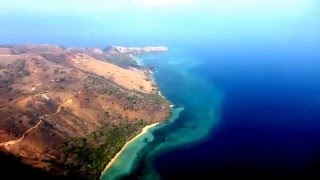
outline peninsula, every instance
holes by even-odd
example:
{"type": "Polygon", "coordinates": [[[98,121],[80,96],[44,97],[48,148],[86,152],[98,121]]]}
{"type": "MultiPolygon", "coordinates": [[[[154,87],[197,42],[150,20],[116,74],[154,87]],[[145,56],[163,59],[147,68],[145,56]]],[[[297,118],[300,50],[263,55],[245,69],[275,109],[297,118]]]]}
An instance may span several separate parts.
{"type": "Polygon", "coordinates": [[[144,53],[163,52],[168,50],[165,46],[138,48],[112,46],[103,50],[96,48],[67,48],[55,45],[1,45],[0,50],[0,151],[14,157],[24,164],[43,170],[52,174],[68,177],[87,179],[97,179],[108,164],[124,146],[128,142],[141,132],[143,128],[149,125],[161,122],[167,119],[171,113],[170,103],[158,93],[159,90],[151,75],[152,68],[141,67],[132,56],[144,53]]]}
{"type": "Polygon", "coordinates": [[[168,48],[164,46],[145,47],[126,47],[116,46],[112,46],[105,49],[105,50],[110,52],[123,53],[141,54],[142,53],[160,52],[164,52],[168,51],[168,48]]]}

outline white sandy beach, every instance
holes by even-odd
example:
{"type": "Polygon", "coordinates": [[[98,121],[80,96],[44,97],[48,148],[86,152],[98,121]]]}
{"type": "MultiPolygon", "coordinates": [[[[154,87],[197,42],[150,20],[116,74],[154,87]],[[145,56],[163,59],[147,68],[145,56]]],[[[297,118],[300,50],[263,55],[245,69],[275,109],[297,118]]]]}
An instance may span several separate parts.
{"type": "Polygon", "coordinates": [[[126,142],[126,143],[122,148],[108,164],[105,168],[101,174],[101,177],[105,174],[116,161],[118,158],[127,147],[133,142],[139,138],[143,135],[148,132],[148,130],[156,126],[161,123],[153,123],[155,124],[148,125],[144,127],[141,133],[140,133],[132,139],[130,141],[126,142]]]}

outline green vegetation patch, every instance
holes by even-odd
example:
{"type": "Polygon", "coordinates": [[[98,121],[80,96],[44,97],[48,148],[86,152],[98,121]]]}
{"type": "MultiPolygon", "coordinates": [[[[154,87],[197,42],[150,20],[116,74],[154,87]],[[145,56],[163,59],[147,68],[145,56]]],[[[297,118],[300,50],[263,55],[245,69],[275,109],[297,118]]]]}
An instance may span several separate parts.
{"type": "Polygon", "coordinates": [[[135,59],[130,56],[131,55],[125,54],[115,54],[111,53],[113,54],[107,54],[107,61],[111,63],[119,66],[124,68],[133,67],[139,67],[139,66],[135,60],[135,59]]]}
{"type": "Polygon", "coordinates": [[[141,131],[144,126],[148,125],[143,120],[139,120],[139,121],[132,124],[125,124],[118,126],[112,125],[107,128],[94,132],[90,133],[87,137],[83,138],[73,138],[68,142],[63,145],[61,149],[64,154],[66,159],[66,167],[69,171],[70,175],[77,176],[88,179],[99,179],[101,173],[105,167],[111,160],[121,149],[125,144],[128,141],[141,131]]]}

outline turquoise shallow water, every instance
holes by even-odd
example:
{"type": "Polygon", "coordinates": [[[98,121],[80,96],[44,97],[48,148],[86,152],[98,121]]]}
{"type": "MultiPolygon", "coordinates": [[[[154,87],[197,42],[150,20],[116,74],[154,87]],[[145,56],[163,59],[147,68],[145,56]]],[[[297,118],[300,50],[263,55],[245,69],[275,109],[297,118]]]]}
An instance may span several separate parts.
{"type": "Polygon", "coordinates": [[[150,143],[154,140],[153,132],[158,129],[162,127],[172,123],[178,118],[181,111],[183,111],[183,108],[174,108],[172,114],[172,115],[168,120],[168,121],[148,130],[148,132],[143,135],[136,140],[131,143],[123,152],[117,160],[112,166],[102,177],[102,179],[117,179],[122,176],[125,175],[130,174],[130,173],[132,169],[135,165],[135,161],[139,160],[138,156],[140,151],[150,143]]]}
{"type": "Polygon", "coordinates": [[[154,159],[157,155],[183,145],[190,143],[194,143],[207,137],[213,127],[218,121],[219,106],[221,95],[217,89],[212,84],[192,73],[191,69],[196,67],[199,61],[188,57],[179,50],[171,50],[167,53],[144,55],[138,59],[146,66],[156,67],[157,70],[154,75],[156,82],[159,84],[161,92],[176,106],[173,110],[173,116],[165,123],[155,128],[143,137],[136,141],[121,155],[119,159],[109,171],[105,175],[103,179],[116,179],[127,175],[131,176],[138,166],[143,164],[145,173],[139,176],[143,179],[151,179],[160,178],[154,170],[152,164],[154,159]],[[200,96],[205,94],[206,96],[200,96]]]}

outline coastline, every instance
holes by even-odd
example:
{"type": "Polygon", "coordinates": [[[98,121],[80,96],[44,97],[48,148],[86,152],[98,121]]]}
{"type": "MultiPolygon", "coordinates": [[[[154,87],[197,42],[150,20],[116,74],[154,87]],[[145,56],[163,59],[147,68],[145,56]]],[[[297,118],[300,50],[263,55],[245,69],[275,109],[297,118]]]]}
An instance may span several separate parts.
{"type": "Polygon", "coordinates": [[[126,143],[121,149],[107,165],[103,171],[102,170],[100,178],[104,177],[103,176],[110,168],[116,161],[126,148],[133,142],[138,139],[143,135],[149,131],[149,129],[150,129],[160,124],[161,123],[153,123],[155,124],[148,125],[144,127],[140,133],[129,141],[127,142],[126,143]]]}
{"type": "Polygon", "coordinates": [[[139,65],[137,66],[143,67],[144,65],[142,61],[143,60],[140,60],[138,56],[131,54],[130,53],[130,57],[139,65]]]}
{"type": "MultiPolygon", "coordinates": [[[[135,143],[136,142],[138,143],[140,137],[144,136],[145,135],[153,128],[159,125],[160,123],[162,126],[164,121],[156,123],[155,123],[145,126],[139,134],[134,137],[129,141],[125,143],[125,144],[121,149],[111,160],[106,166],[100,175],[100,179],[104,179],[104,176],[109,173],[112,173],[107,176],[109,176],[113,177],[114,175],[114,171],[112,168],[116,162],[121,161],[121,157],[125,152],[128,148],[130,151],[130,145],[135,143]]],[[[145,65],[142,60],[142,59],[139,58],[140,56],[136,54],[131,53],[130,56],[140,67],[145,67],[145,65]]],[[[151,71],[150,75],[155,83],[154,75],[152,71],[151,71]]],[[[158,94],[163,98],[165,98],[165,95],[164,97],[159,89],[158,90],[158,94]]],[[[169,106],[171,109],[172,110],[174,106],[171,103],[169,106]]],[[[170,115],[169,117],[166,119],[170,119],[170,115]]]]}

